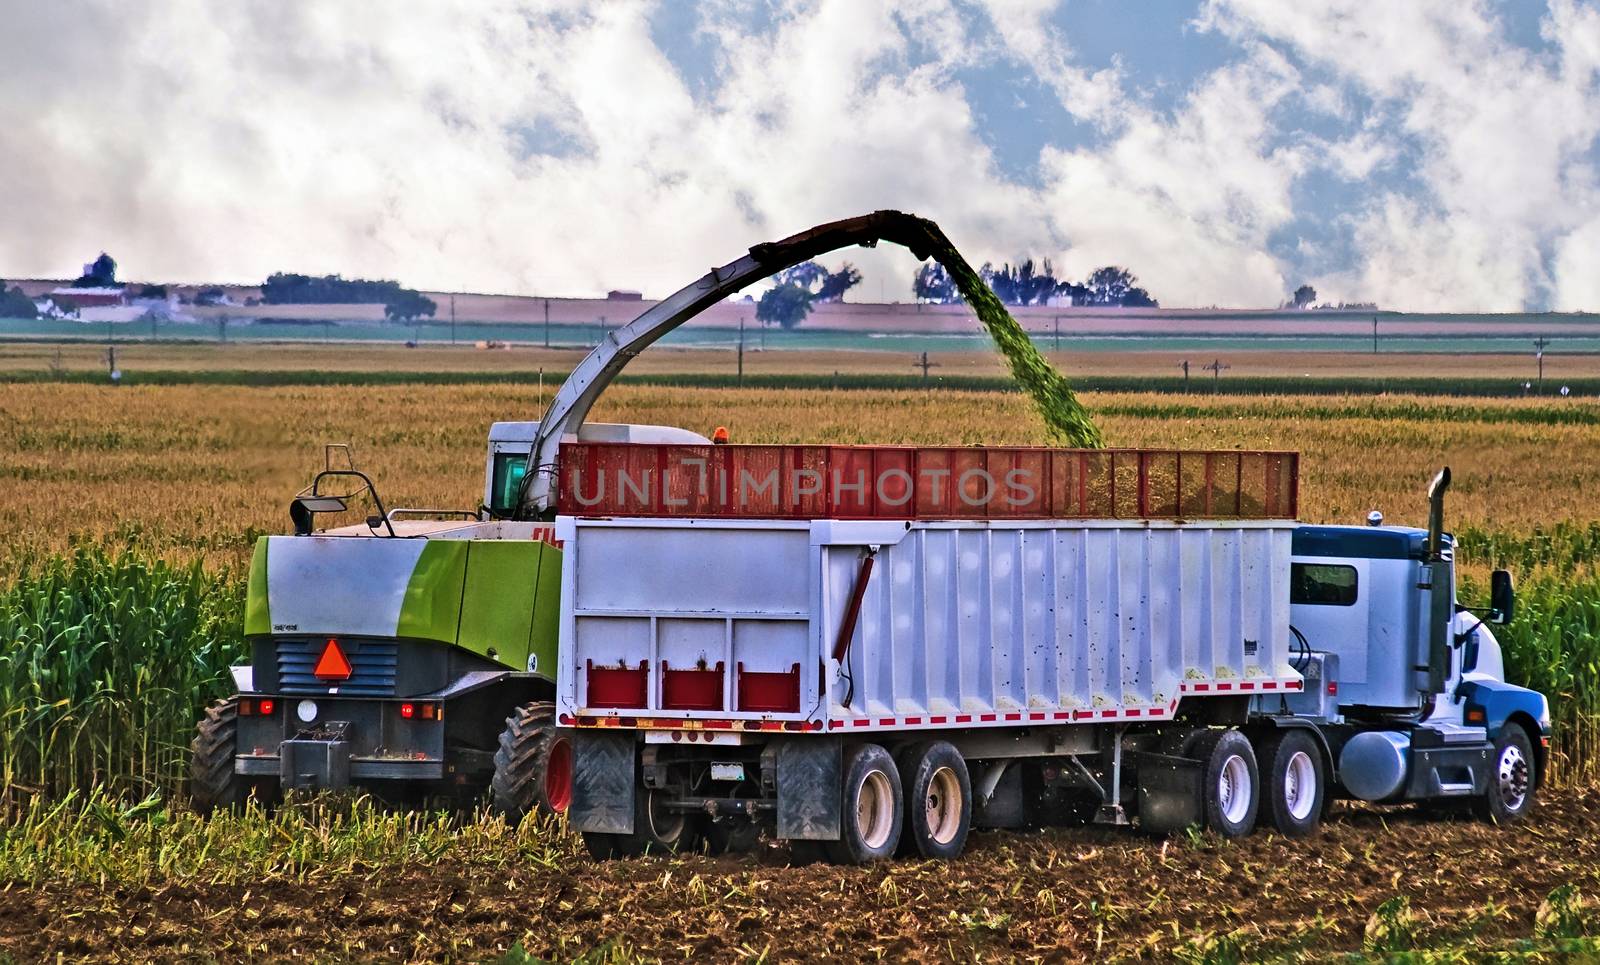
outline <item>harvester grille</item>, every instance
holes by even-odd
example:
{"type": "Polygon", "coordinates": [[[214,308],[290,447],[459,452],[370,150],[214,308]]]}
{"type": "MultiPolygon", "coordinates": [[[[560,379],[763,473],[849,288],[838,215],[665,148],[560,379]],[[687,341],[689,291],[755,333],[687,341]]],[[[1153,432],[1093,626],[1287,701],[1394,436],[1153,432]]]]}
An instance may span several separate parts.
{"type": "Polygon", "coordinates": [[[397,645],[393,640],[340,638],[339,645],[349,662],[352,671],[348,679],[330,681],[317,678],[313,672],[327,642],[325,638],[280,639],[277,644],[277,664],[280,691],[284,693],[328,694],[336,688],[339,695],[380,697],[393,696],[395,692],[397,657],[397,645]]]}

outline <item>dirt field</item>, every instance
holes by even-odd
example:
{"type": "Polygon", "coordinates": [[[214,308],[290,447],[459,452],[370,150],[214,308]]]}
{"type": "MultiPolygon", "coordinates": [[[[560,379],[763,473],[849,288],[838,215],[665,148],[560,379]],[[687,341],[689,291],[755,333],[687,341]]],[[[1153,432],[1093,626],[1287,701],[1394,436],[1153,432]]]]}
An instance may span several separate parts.
{"type": "Polygon", "coordinates": [[[788,851],[771,846],[741,857],[632,860],[594,866],[568,845],[548,869],[520,863],[516,854],[447,852],[438,859],[329,877],[313,868],[301,876],[216,885],[200,877],[128,886],[64,883],[0,889],[0,956],[32,961],[51,956],[136,960],[284,958],[484,959],[518,944],[534,956],[565,961],[589,952],[598,960],[933,960],[1108,960],[1130,958],[1225,960],[1229,946],[1251,958],[1292,953],[1314,959],[1375,948],[1509,949],[1551,928],[1534,920],[1550,891],[1567,884],[1593,895],[1600,877],[1600,792],[1554,795],[1529,825],[1500,830],[1464,817],[1341,806],[1321,836],[1301,842],[1262,833],[1232,844],[1205,837],[1146,838],[1131,832],[1090,829],[978,834],[966,857],[952,864],[904,861],[870,868],[790,867],[788,851]],[[1373,917],[1380,905],[1400,895],[1410,911],[1373,917]]]}

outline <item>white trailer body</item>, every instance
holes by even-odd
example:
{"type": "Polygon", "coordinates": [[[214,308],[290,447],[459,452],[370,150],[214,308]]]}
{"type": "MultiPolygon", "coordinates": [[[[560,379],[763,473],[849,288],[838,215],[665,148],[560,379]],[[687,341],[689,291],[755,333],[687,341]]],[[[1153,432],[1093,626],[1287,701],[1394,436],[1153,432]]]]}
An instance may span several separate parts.
{"type": "Polygon", "coordinates": [[[1302,681],[1289,660],[1289,560],[1293,523],[1273,521],[838,521],[607,519],[560,517],[556,533],[564,548],[558,711],[577,726],[624,726],[648,730],[783,730],[822,733],[1168,719],[1182,697],[1299,690],[1302,681]],[[747,677],[794,674],[799,699],[791,709],[748,697],[747,677]],[[869,554],[874,554],[843,660],[833,659],[869,554]],[[667,675],[673,671],[710,674],[701,687],[675,693],[667,675]],[[626,672],[642,702],[619,695],[613,675],[626,672]]]}

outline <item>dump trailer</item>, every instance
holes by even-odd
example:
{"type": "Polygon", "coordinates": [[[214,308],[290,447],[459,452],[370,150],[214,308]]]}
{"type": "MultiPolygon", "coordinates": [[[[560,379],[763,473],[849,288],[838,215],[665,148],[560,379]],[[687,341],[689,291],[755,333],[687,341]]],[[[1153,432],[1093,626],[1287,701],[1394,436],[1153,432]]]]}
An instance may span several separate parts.
{"type": "MultiPolygon", "coordinates": [[[[1481,618],[1456,603],[1451,542],[1441,528],[1448,470],[1433,483],[1429,529],[1297,524],[1298,458],[1291,453],[765,446],[574,445],[562,450],[556,535],[564,547],[556,699],[559,725],[573,735],[572,822],[599,858],[770,834],[843,863],[863,863],[903,852],[938,858],[959,854],[970,829],[1091,820],[1160,832],[1197,825],[1234,837],[1263,824],[1290,836],[1312,834],[1335,796],[1378,802],[1465,799],[1502,823],[1528,814],[1544,764],[1550,718],[1542,695],[1503,682],[1498,646],[1481,618]]],[[[1487,623],[1509,620],[1514,606],[1509,577],[1497,572],[1487,623]]]]}
{"type": "Polygon", "coordinates": [[[264,537],[256,545],[249,576],[245,628],[252,659],[234,671],[237,693],[206,709],[192,745],[191,798],[201,812],[238,806],[253,798],[270,804],[286,789],[360,788],[401,804],[444,794],[468,803],[487,791],[491,806],[513,819],[535,809],[562,811],[570,794],[570,747],[552,721],[562,552],[552,524],[556,509],[552,480],[559,450],[566,444],[706,444],[704,435],[670,427],[596,424],[586,420],[593,403],[632,357],[679,324],[751,283],[836,248],[885,240],[909,246],[921,257],[947,242],[933,223],[898,212],[874,212],[757,245],[660,302],[605,337],[561,385],[541,421],[497,423],[491,428],[481,505],[452,511],[386,508],[373,481],[349,461],[332,458],[289,506],[294,535],[264,537]],[[363,524],[319,529],[318,521],[352,508],[359,499],[374,509],[363,524]]]}

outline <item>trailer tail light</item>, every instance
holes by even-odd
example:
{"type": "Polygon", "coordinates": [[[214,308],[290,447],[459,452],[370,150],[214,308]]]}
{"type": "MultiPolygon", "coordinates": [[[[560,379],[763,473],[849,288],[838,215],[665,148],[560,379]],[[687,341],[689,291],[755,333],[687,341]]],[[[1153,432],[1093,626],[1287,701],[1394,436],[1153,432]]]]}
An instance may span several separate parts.
{"type": "Polygon", "coordinates": [[[354,669],[336,638],[328,638],[313,671],[313,675],[320,680],[331,681],[349,680],[354,669]]]}
{"type": "Polygon", "coordinates": [[[242,699],[238,702],[237,711],[239,716],[271,716],[275,710],[275,702],[272,698],[258,700],[250,699],[242,699]]]}
{"type": "Polygon", "coordinates": [[[254,716],[254,706],[252,701],[246,699],[238,701],[237,708],[237,712],[239,716],[254,716]]]}
{"type": "Polygon", "coordinates": [[[442,706],[433,703],[423,702],[404,702],[399,705],[399,714],[402,719],[409,720],[442,720],[442,706]]]}
{"type": "Polygon", "coordinates": [[[415,715],[415,705],[411,703],[402,703],[399,710],[400,716],[404,719],[412,719],[415,715]]]}
{"type": "Polygon", "coordinates": [[[1338,692],[1338,685],[1336,681],[1328,681],[1326,689],[1328,696],[1337,696],[1338,692]]]}
{"type": "Polygon", "coordinates": [[[271,699],[261,699],[258,704],[258,711],[261,716],[269,716],[273,714],[275,710],[275,701],[271,699]]]}

